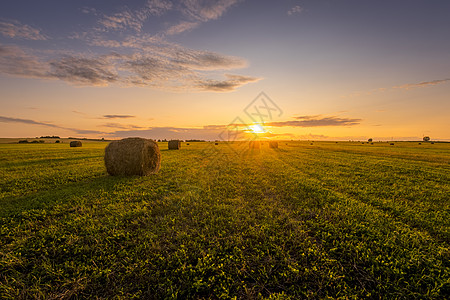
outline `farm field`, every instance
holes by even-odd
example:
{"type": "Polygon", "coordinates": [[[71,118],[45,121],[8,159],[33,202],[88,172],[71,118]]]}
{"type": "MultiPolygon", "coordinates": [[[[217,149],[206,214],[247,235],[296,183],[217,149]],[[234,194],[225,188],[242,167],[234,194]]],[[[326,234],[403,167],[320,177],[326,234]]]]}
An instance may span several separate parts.
{"type": "Polygon", "coordinates": [[[183,143],[181,150],[169,151],[166,143],[159,143],[162,159],[159,173],[148,177],[107,175],[103,160],[105,142],[85,142],[81,148],[71,148],[66,144],[0,144],[0,299],[115,298],[119,299],[212,298],[290,299],[309,298],[446,298],[450,292],[450,143],[395,142],[393,146],[385,142],[364,143],[338,142],[280,142],[279,149],[269,149],[265,142],[260,150],[248,150],[245,144],[183,143]]]}

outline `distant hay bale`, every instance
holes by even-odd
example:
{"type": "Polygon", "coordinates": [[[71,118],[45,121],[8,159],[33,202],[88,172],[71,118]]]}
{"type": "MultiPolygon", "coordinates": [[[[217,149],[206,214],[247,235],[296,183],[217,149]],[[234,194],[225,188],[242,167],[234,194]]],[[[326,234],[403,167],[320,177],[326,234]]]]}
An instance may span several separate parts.
{"type": "Polygon", "coordinates": [[[420,145],[423,144],[419,142],[418,144],[420,145]]]}
{"type": "Polygon", "coordinates": [[[82,142],[80,141],[71,141],[70,143],[70,147],[82,147],[82,142]]]}
{"type": "Polygon", "coordinates": [[[186,145],[190,145],[188,142],[186,145]]]}
{"type": "Polygon", "coordinates": [[[107,171],[111,175],[136,175],[145,176],[156,173],[159,171],[161,163],[161,156],[159,148],[156,142],[150,139],[136,138],[127,138],[120,140],[111,142],[105,149],[105,154],[104,158],[107,171]]]}
{"type": "Polygon", "coordinates": [[[215,145],[219,145],[219,143],[217,142],[215,142],[215,145]]]}
{"type": "Polygon", "coordinates": [[[60,143],[60,140],[56,140],[55,143],[60,143]]]}
{"type": "Polygon", "coordinates": [[[394,143],[390,143],[390,145],[394,145],[394,143]]]}
{"type": "Polygon", "coordinates": [[[249,144],[249,148],[252,149],[260,149],[261,147],[261,143],[258,141],[250,141],[249,144]]]}
{"type": "Polygon", "coordinates": [[[171,150],[177,150],[181,148],[181,141],[177,140],[172,140],[168,142],[168,149],[171,150]]]}
{"type": "Polygon", "coordinates": [[[276,141],[269,141],[269,148],[278,148],[278,142],[276,141]]]}

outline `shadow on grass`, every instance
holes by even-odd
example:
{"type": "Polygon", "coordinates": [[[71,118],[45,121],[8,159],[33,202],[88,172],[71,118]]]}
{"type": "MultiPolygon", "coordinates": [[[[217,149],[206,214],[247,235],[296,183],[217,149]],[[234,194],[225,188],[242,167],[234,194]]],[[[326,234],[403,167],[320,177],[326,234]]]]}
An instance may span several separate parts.
{"type": "Polygon", "coordinates": [[[67,204],[75,201],[89,194],[103,190],[107,191],[114,190],[117,185],[127,184],[141,178],[140,176],[113,176],[106,175],[85,181],[64,184],[53,190],[41,191],[28,195],[17,197],[7,197],[1,200],[0,218],[9,217],[20,217],[23,212],[28,210],[49,209],[59,204],[67,204]]]}

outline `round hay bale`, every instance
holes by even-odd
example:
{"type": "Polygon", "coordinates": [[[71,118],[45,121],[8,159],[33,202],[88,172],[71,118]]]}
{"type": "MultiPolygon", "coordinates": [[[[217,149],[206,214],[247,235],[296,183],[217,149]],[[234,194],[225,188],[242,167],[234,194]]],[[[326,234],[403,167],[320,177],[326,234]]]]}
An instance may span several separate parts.
{"type": "Polygon", "coordinates": [[[269,148],[278,148],[278,142],[276,141],[269,141],[269,148]]]}
{"type": "Polygon", "coordinates": [[[71,141],[70,143],[70,147],[82,147],[82,142],[80,141],[71,141]]]}
{"type": "Polygon", "coordinates": [[[249,144],[250,149],[260,149],[261,147],[261,143],[258,141],[250,141],[249,144]]]}
{"type": "Polygon", "coordinates": [[[120,140],[111,142],[105,149],[105,154],[104,158],[107,171],[111,175],[136,175],[145,176],[159,172],[161,161],[161,156],[159,148],[156,142],[150,139],[136,138],[127,138],[120,140]]]}
{"type": "Polygon", "coordinates": [[[394,143],[390,143],[390,145],[394,145],[394,143]]]}
{"type": "Polygon", "coordinates": [[[219,143],[217,142],[215,142],[215,145],[219,145],[219,143]]]}
{"type": "Polygon", "coordinates": [[[181,141],[177,140],[172,140],[168,142],[168,149],[171,150],[179,150],[181,147],[181,141]]]}

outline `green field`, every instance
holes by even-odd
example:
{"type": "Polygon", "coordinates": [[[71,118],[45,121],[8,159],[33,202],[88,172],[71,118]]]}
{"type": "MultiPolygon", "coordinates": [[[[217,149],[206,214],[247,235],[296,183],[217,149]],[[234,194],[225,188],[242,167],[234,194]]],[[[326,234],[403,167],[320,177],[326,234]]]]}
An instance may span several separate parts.
{"type": "Polygon", "coordinates": [[[78,148],[71,148],[66,144],[0,144],[0,298],[12,299],[111,298],[178,299],[193,298],[258,298],[281,299],[318,298],[429,298],[442,299],[450,295],[450,144],[406,142],[368,144],[344,142],[282,142],[279,149],[269,149],[265,143],[261,150],[248,150],[240,144],[184,143],[180,151],[167,151],[167,144],[161,143],[162,167],[158,174],[147,177],[113,177],[106,174],[103,160],[104,142],[89,142],[78,148]]]}

